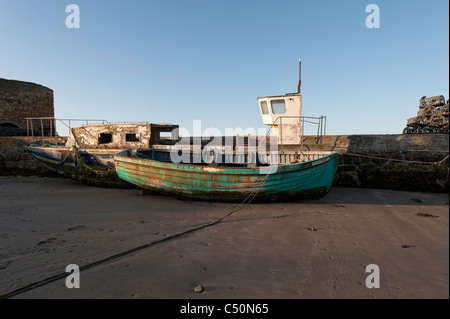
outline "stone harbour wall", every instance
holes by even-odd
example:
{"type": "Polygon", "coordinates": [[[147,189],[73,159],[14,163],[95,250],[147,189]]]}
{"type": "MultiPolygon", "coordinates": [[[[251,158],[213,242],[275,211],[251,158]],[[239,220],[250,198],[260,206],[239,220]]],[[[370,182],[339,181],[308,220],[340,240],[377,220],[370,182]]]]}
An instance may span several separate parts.
{"type": "MultiPolygon", "coordinates": [[[[449,193],[449,134],[417,135],[409,134],[407,135],[352,135],[328,136],[317,143],[314,137],[305,137],[305,145],[309,150],[322,149],[340,152],[338,171],[333,186],[350,187],[377,188],[385,189],[445,193],[449,193]]],[[[29,175],[54,176],[58,174],[51,171],[31,158],[22,148],[28,143],[27,137],[0,137],[0,175],[29,175]]],[[[38,141],[43,138],[33,138],[38,141]]]]}
{"type": "Polygon", "coordinates": [[[311,150],[320,148],[328,150],[341,152],[337,174],[333,186],[374,188],[400,190],[444,193],[449,193],[449,134],[408,134],[406,135],[362,135],[328,136],[317,143],[315,137],[307,137],[304,142],[311,150]]]}
{"type": "MultiPolygon", "coordinates": [[[[59,176],[59,174],[51,170],[42,164],[33,159],[24,149],[25,146],[32,142],[37,142],[42,140],[42,137],[37,137],[31,138],[14,136],[16,137],[0,137],[0,176],[8,176],[12,175],[15,176],[19,175],[24,176],[29,176],[33,175],[40,176],[59,176]]],[[[60,138],[61,143],[66,139],[60,138]]]]}

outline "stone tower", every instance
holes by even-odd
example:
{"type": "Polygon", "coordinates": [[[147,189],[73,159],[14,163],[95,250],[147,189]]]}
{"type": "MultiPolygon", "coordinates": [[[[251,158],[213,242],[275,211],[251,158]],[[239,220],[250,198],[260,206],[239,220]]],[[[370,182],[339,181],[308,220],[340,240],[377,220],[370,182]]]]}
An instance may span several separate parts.
{"type": "MultiPolygon", "coordinates": [[[[10,80],[0,78],[0,136],[26,135],[27,127],[27,122],[25,118],[38,117],[54,117],[54,103],[53,90],[43,86],[34,83],[10,80]]],[[[48,135],[50,122],[46,120],[43,129],[48,135]]],[[[40,123],[34,121],[34,131],[41,131],[40,123]]]]}

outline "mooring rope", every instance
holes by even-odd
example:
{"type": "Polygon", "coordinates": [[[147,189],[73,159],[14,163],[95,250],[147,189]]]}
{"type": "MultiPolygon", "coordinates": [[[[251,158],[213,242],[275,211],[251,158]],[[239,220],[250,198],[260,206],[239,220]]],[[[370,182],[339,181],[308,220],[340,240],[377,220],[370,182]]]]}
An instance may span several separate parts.
{"type": "MultiPolygon", "coordinates": [[[[245,199],[238,205],[236,205],[224,216],[214,221],[188,230],[178,233],[172,234],[166,237],[158,239],[147,244],[131,249],[113,255],[85,265],[79,268],[80,272],[105,263],[130,254],[150,247],[188,234],[197,231],[219,224],[234,213],[242,209],[247,205],[250,204],[259,193],[267,181],[269,175],[272,174],[273,166],[270,170],[259,183],[256,189],[249,193],[245,199]]],[[[4,294],[0,294],[0,299],[7,299],[23,293],[37,288],[64,278],[68,276],[68,272],[64,272],[33,283],[4,294]]]]}
{"type": "Polygon", "coordinates": [[[368,158],[383,160],[390,161],[403,162],[419,164],[425,164],[432,165],[441,164],[446,161],[449,157],[449,155],[448,155],[443,159],[441,161],[433,162],[413,161],[409,160],[405,160],[388,158],[379,157],[367,155],[357,154],[351,153],[345,152],[347,153],[342,153],[342,155],[349,155],[357,157],[361,157],[368,158]]]}

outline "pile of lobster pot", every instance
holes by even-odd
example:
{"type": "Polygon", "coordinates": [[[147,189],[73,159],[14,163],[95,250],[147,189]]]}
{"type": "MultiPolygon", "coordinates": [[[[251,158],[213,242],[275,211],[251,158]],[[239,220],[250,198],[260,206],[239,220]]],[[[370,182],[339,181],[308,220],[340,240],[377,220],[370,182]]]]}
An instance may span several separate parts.
{"type": "Polygon", "coordinates": [[[433,133],[438,134],[440,133],[449,134],[449,100],[445,101],[445,97],[441,95],[439,96],[428,97],[424,96],[420,100],[419,110],[416,117],[411,118],[407,120],[407,127],[404,129],[403,134],[431,134],[433,133]]]}

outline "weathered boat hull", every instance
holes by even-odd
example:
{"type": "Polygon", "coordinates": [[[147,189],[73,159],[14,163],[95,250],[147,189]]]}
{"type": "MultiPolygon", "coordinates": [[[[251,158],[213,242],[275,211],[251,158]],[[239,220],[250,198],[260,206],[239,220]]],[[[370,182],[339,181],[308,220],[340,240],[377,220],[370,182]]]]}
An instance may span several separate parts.
{"type": "Polygon", "coordinates": [[[238,202],[243,201],[246,197],[256,195],[253,201],[288,201],[312,198],[320,198],[326,195],[331,187],[337,168],[338,153],[334,153],[312,161],[259,168],[197,165],[185,164],[177,164],[130,156],[132,151],[123,151],[114,156],[116,170],[119,177],[142,188],[167,194],[201,200],[227,201],[238,202]]]}
{"type": "Polygon", "coordinates": [[[75,173],[80,165],[75,157],[79,157],[78,161],[82,161],[82,163],[94,170],[104,171],[108,169],[112,169],[114,166],[114,155],[123,150],[119,149],[80,149],[76,150],[70,147],[58,146],[49,146],[31,145],[24,148],[35,159],[50,168],[62,174],[70,174],[75,173]]]}
{"type": "Polygon", "coordinates": [[[70,148],[64,147],[47,147],[41,146],[31,145],[24,148],[29,153],[32,158],[49,168],[61,174],[68,174],[72,173],[76,171],[76,165],[72,156],[70,153],[70,148]]]}
{"type": "Polygon", "coordinates": [[[30,145],[25,148],[28,153],[36,160],[52,170],[78,181],[83,184],[112,188],[135,188],[135,186],[118,177],[114,168],[114,154],[123,150],[119,149],[77,149],[61,146],[50,146],[30,145]]]}

